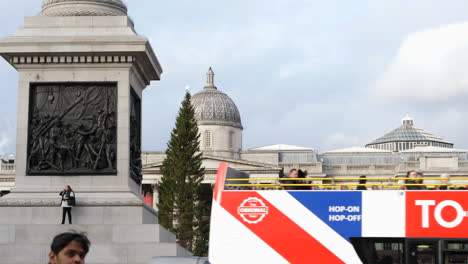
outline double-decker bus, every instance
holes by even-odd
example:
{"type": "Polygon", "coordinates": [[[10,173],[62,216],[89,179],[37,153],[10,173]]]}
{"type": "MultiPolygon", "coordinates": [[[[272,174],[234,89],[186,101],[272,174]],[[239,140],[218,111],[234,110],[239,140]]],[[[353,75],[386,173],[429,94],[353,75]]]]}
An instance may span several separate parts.
{"type": "Polygon", "coordinates": [[[316,263],[321,264],[347,263],[392,264],[455,264],[468,263],[468,192],[461,190],[422,190],[414,191],[397,189],[360,191],[352,190],[263,190],[261,185],[251,184],[252,180],[246,175],[230,168],[225,164],[220,164],[214,191],[211,219],[209,253],[209,263],[214,264],[281,264],[285,263],[302,264],[316,263]],[[250,185],[258,187],[250,189],[250,185]]]}

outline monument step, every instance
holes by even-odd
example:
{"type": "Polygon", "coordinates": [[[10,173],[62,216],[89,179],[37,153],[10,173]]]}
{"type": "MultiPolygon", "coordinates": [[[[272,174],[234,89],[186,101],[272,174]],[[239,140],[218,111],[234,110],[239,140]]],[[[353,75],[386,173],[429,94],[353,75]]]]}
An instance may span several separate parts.
{"type": "Polygon", "coordinates": [[[72,230],[82,232],[86,232],[91,242],[91,248],[86,262],[93,264],[116,264],[120,263],[133,264],[147,264],[154,256],[191,256],[190,252],[176,244],[175,236],[159,225],[152,224],[148,225],[143,224],[137,225],[59,225],[0,225],[0,254],[1,258],[0,263],[5,264],[24,264],[45,263],[47,259],[47,255],[50,250],[50,244],[53,238],[56,234],[72,230]]]}
{"type": "MultiPolygon", "coordinates": [[[[150,224],[158,224],[157,213],[141,206],[80,206],[72,208],[72,217],[73,223],[86,225],[95,224],[101,225],[150,224]]],[[[54,207],[40,206],[17,207],[9,206],[4,207],[0,205],[0,215],[5,216],[0,218],[0,224],[60,224],[62,217],[62,209],[58,206],[54,207]]]]}
{"type": "MultiPolygon", "coordinates": [[[[88,255],[86,258],[86,263],[91,264],[148,264],[154,256],[191,256],[191,253],[178,245],[174,243],[124,243],[122,244],[92,244],[88,255]]],[[[1,264],[43,264],[48,262],[48,254],[50,250],[50,244],[26,244],[0,245],[1,264]]]]}
{"type": "Polygon", "coordinates": [[[56,234],[72,230],[86,232],[92,243],[100,244],[105,243],[157,243],[161,242],[174,243],[176,242],[175,236],[160,225],[155,224],[125,225],[64,225],[59,224],[55,225],[0,225],[0,244],[39,244],[50,243],[56,234]]]}

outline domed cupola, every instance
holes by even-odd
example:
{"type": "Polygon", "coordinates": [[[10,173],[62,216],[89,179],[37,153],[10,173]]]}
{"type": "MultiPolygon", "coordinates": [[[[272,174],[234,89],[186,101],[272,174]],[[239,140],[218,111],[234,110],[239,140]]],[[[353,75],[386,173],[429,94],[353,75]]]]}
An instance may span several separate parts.
{"type": "Polygon", "coordinates": [[[224,93],[218,90],[214,83],[214,73],[211,67],[210,67],[207,74],[207,83],[203,90],[192,96],[192,103],[195,109],[195,116],[199,124],[199,125],[204,124],[224,125],[242,128],[241,118],[237,107],[231,98],[224,93]]]}
{"type": "Polygon", "coordinates": [[[443,139],[414,126],[414,119],[407,114],[402,120],[401,126],[379,138],[366,145],[367,148],[371,148],[384,150],[397,151],[404,151],[416,148],[417,147],[430,146],[446,148],[453,148],[453,144],[443,139]]]}
{"type": "Polygon", "coordinates": [[[46,16],[127,16],[127,8],[125,4],[120,0],[46,0],[42,7],[42,11],[41,15],[46,16]]]}
{"type": "Polygon", "coordinates": [[[214,83],[214,73],[210,67],[207,74],[207,83],[203,90],[192,96],[192,104],[195,110],[195,117],[197,121],[201,137],[201,149],[206,155],[220,156],[230,158],[240,158],[240,152],[242,149],[242,132],[243,128],[239,111],[232,99],[224,93],[218,90],[214,83]]]}

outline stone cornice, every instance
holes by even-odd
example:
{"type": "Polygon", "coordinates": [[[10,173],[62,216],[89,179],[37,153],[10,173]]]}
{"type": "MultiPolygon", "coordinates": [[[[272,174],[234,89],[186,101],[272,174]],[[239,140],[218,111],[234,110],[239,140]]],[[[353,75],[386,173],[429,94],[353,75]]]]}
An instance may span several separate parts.
{"type": "Polygon", "coordinates": [[[230,121],[209,120],[201,120],[203,121],[197,120],[197,124],[201,126],[206,125],[224,126],[228,126],[241,129],[242,130],[243,130],[243,126],[239,123],[234,122],[230,121]]]}
{"type": "Polygon", "coordinates": [[[85,55],[75,56],[77,55],[69,56],[57,56],[45,55],[43,56],[9,56],[9,60],[10,64],[14,65],[23,64],[69,64],[94,63],[92,64],[101,63],[132,63],[136,60],[135,56],[130,55],[110,56],[105,55],[101,56],[91,55],[85,55]]]}

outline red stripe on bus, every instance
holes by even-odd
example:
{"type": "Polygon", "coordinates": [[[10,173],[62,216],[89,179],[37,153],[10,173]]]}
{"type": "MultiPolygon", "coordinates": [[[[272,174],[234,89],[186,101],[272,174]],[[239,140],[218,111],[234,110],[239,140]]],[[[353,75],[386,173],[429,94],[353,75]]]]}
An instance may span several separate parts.
{"type": "Polygon", "coordinates": [[[228,166],[228,164],[226,163],[220,163],[217,173],[217,176],[213,192],[213,199],[216,201],[220,202],[222,193],[224,189],[225,182],[228,166]]]}
{"type": "Polygon", "coordinates": [[[331,264],[345,263],[344,262],[288,217],[255,191],[241,191],[237,192],[224,192],[221,206],[240,222],[289,262],[293,264],[324,263],[331,264]],[[241,212],[255,212],[252,219],[255,219],[255,215],[260,214],[256,211],[264,211],[263,206],[254,207],[244,206],[240,205],[251,198],[256,198],[261,200],[267,208],[267,213],[261,221],[255,224],[249,223],[241,216],[241,212]]]}

